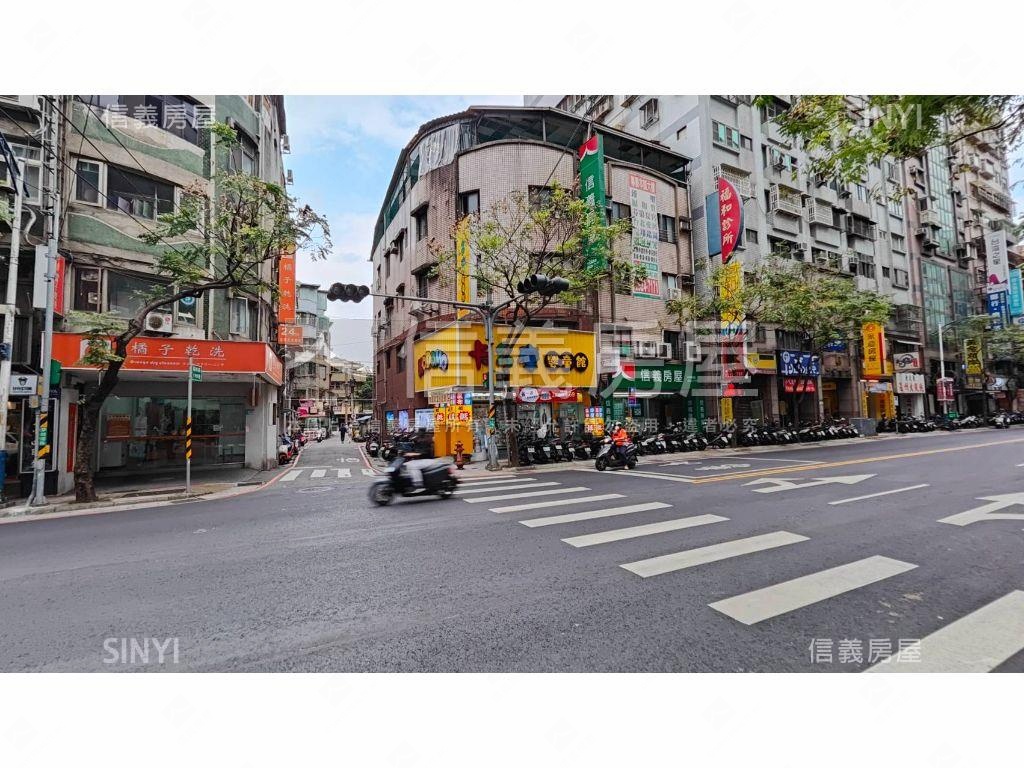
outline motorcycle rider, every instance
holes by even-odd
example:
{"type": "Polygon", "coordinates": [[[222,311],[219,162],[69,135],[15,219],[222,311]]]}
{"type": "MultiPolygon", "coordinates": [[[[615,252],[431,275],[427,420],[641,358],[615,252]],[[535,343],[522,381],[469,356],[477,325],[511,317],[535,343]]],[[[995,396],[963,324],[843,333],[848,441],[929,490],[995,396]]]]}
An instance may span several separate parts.
{"type": "Polygon", "coordinates": [[[628,434],[621,422],[616,421],[614,424],[610,435],[615,446],[616,452],[620,458],[625,462],[626,447],[630,442],[628,434]]]}

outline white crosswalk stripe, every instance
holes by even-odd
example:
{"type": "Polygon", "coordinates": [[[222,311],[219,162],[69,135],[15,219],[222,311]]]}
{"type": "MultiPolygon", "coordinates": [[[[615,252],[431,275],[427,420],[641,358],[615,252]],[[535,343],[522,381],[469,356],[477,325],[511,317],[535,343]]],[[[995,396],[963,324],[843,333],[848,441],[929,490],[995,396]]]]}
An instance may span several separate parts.
{"type": "Polygon", "coordinates": [[[575,522],[653,510],[671,507],[671,504],[660,502],[651,502],[596,510],[537,518],[520,521],[522,525],[529,527],[538,527],[575,522]]]}
{"type": "Polygon", "coordinates": [[[460,480],[463,484],[472,485],[494,484],[512,481],[531,481],[535,478],[525,478],[514,475],[491,475],[489,474],[479,478],[468,478],[460,480]]]}
{"type": "Polygon", "coordinates": [[[281,478],[281,482],[293,481],[297,478],[302,474],[303,470],[293,470],[289,472],[281,478]]]}
{"type": "Polygon", "coordinates": [[[556,495],[591,490],[587,487],[581,487],[564,487],[556,489],[533,492],[528,491],[469,499],[463,499],[468,503],[488,503],[494,501],[499,501],[522,498],[530,498],[534,497],[556,495]]]}
{"type": "Polygon", "coordinates": [[[612,499],[623,498],[622,494],[613,493],[590,496],[570,498],[566,499],[559,499],[493,508],[490,511],[497,513],[509,513],[574,504],[608,500],[612,499]]]}
{"type": "Polygon", "coordinates": [[[710,607],[746,625],[751,625],[842,594],[914,569],[916,565],[881,556],[873,556],[712,603],[710,607]]]}
{"type": "Polygon", "coordinates": [[[689,517],[618,529],[566,538],[561,540],[575,547],[585,547],[605,543],[629,539],[704,525],[727,520],[727,518],[709,514],[689,517]]]}
{"type": "Polygon", "coordinates": [[[337,479],[346,478],[351,478],[351,468],[341,468],[337,470],[337,479]]]}
{"type": "Polygon", "coordinates": [[[719,544],[678,552],[621,565],[621,567],[645,578],[713,562],[808,540],[808,537],[781,531],[728,541],[719,544]]]}
{"type": "Polygon", "coordinates": [[[558,482],[542,482],[544,483],[523,484],[519,484],[480,488],[475,486],[464,489],[460,488],[457,493],[461,494],[489,493],[532,488],[559,486],[558,482]]]}
{"type": "Polygon", "coordinates": [[[980,608],[925,637],[910,649],[905,649],[870,668],[866,672],[989,672],[1024,649],[1024,591],[1016,590],[980,608]]]}
{"type": "Polygon", "coordinates": [[[322,478],[326,475],[326,469],[315,469],[317,470],[312,470],[311,474],[311,478],[315,479],[322,478]]]}

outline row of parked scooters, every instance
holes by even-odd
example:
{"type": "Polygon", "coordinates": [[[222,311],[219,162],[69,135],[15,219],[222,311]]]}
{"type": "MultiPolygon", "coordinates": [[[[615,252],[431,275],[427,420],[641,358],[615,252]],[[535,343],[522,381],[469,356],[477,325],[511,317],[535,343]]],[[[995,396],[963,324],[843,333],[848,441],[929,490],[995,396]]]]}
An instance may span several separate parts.
{"type": "Polygon", "coordinates": [[[929,420],[918,417],[908,417],[897,419],[880,419],[876,428],[878,432],[909,433],[931,432],[937,430],[954,431],[962,429],[976,429],[985,427],[1002,428],[1008,428],[1012,425],[1024,424],[1024,413],[1013,411],[1000,411],[986,418],[975,415],[971,415],[954,418],[949,418],[938,415],[929,420]]]}

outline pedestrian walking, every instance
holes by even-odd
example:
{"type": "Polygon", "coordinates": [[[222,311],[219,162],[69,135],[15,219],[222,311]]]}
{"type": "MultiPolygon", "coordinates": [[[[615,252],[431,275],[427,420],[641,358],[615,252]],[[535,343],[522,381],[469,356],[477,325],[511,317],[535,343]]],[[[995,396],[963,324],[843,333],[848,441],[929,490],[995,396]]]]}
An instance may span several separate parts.
{"type": "Polygon", "coordinates": [[[340,440],[343,444],[344,440],[345,442],[346,428],[345,424],[340,424],[339,429],[340,440]]]}

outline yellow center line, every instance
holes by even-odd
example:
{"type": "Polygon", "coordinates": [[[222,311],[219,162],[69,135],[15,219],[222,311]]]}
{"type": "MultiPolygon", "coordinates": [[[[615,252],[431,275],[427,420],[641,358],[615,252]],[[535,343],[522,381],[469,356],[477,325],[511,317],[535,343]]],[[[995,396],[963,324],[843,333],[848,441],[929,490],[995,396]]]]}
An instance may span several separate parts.
{"type": "Polygon", "coordinates": [[[1024,438],[1016,438],[968,445],[884,455],[812,464],[807,464],[744,472],[692,480],[693,484],[701,484],[747,478],[753,478],[769,475],[821,469],[890,460],[923,456],[1024,442],[1024,438]]]}

